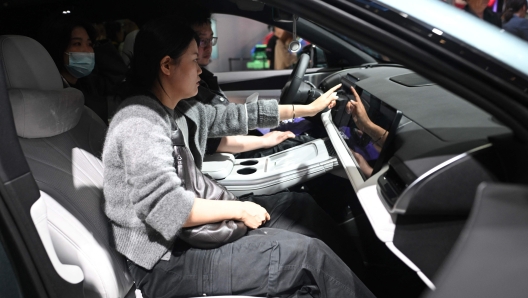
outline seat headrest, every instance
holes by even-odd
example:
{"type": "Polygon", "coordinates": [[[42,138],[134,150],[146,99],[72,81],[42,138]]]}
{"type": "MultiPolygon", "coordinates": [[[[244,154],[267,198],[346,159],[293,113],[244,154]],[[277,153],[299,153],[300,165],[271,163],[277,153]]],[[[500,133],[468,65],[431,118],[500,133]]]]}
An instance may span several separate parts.
{"type": "Polygon", "coordinates": [[[54,136],[70,130],[78,124],[84,109],[84,97],[82,92],[73,88],[63,88],[62,80],[59,71],[47,51],[36,41],[28,37],[20,36],[0,36],[0,61],[4,64],[5,74],[10,101],[12,106],[16,129],[18,136],[26,138],[41,138],[54,136]]]}
{"type": "Polygon", "coordinates": [[[33,39],[23,36],[7,35],[5,36],[0,36],[0,58],[3,62],[6,73],[7,89],[15,88],[26,89],[51,90],[57,90],[63,88],[62,80],[59,72],[54,62],[49,54],[43,46],[33,39]]]}
{"type": "Polygon", "coordinates": [[[65,132],[73,128],[78,124],[84,109],[84,97],[81,91],[74,88],[65,88],[67,89],[42,91],[43,90],[19,89],[9,89],[9,95],[13,112],[15,125],[18,136],[26,138],[40,138],[51,137],[65,132]]]}
{"type": "Polygon", "coordinates": [[[127,35],[123,43],[123,47],[121,55],[126,65],[129,66],[130,62],[130,58],[132,57],[134,47],[135,39],[139,30],[134,30],[127,34],[127,35]]]}

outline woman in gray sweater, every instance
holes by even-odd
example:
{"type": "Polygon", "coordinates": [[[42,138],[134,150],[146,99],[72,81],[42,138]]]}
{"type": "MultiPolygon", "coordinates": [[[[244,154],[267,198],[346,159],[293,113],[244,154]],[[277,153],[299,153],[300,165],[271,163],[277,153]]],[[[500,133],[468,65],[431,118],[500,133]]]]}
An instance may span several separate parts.
{"type": "Polygon", "coordinates": [[[299,295],[311,293],[323,297],[372,297],[371,293],[331,249],[320,240],[282,229],[272,228],[258,228],[274,219],[274,214],[254,202],[208,200],[195,197],[194,192],[184,189],[173,165],[170,117],[173,117],[195,159],[196,166],[200,168],[207,138],[248,133],[248,129],[276,126],[280,119],[292,118],[294,108],[296,116],[312,116],[326,107],[335,105],[335,97],[331,95],[339,86],[334,87],[310,105],[280,106],[274,101],[251,101],[243,105],[211,106],[183,99],[196,95],[201,70],[197,63],[197,44],[193,30],[176,23],[173,18],[163,18],[145,25],[137,36],[128,81],[135,87],[136,95],[127,99],[110,124],[103,151],[105,210],[112,226],[116,249],[127,258],[132,276],[145,297],[180,297],[234,294],[279,296],[299,295]],[[252,230],[245,237],[215,249],[204,250],[191,247],[178,239],[179,231],[184,228],[231,219],[241,221],[252,230]]]}

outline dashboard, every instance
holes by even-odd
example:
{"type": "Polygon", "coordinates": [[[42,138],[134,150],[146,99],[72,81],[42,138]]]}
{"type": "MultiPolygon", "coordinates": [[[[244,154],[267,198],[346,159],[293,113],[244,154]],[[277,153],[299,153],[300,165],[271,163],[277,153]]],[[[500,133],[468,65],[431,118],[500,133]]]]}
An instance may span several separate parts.
{"type": "MultiPolygon", "coordinates": [[[[429,288],[435,288],[431,280],[457,239],[471,210],[476,190],[483,181],[505,181],[508,177],[496,145],[503,139],[511,137],[511,131],[499,123],[490,115],[410,70],[397,65],[382,65],[342,70],[327,77],[320,83],[319,88],[324,91],[339,83],[343,83],[343,89],[353,86],[357,90],[370,117],[375,117],[372,111],[373,104],[378,112],[384,107],[383,117],[371,120],[386,130],[391,138],[378,150],[376,159],[368,161],[368,166],[373,167],[372,175],[365,175],[364,165],[355,153],[358,145],[364,149],[372,145],[372,138],[356,138],[357,142],[351,145],[350,134],[344,133],[344,129],[358,130],[350,116],[346,115],[346,104],[352,97],[343,91],[335,108],[322,114],[321,118],[329,138],[365,213],[377,236],[393,253],[418,274],[429,288]]],[[[363,152],[359,158],[367,159],[363,152]]]]}
{"type": "MultiPolygon", "coordinates": [[[[250,160],[231,159],[220,156],[204,165],[204,170],[237,195],[252,190],[266,195],[327,173],[332,173],[348,178],[355,193],[350,195],[350,201],[358,201],[377,237],[388,249],[417,274],[429,288],[434,289],[433,278],[455,244],[469,216],[478,189],[482,182],[510,182],[521,177],[523,169],[515,168],[515,156],[525,155],[521,152],[511,152],[516,148],[511,130],[474,105],[410,70],[399,65],[377,64],[331,72],[327,69],[311,69],[303,77],[323,92],[340,83],[345,85],[340,91],[337,106],[319,116],[325,131],[321,139],[266,157],[250,160]],[[346,106],[353,97],[347,86],[354,86],[371,120],[388,133],[383,144],[374,145],[380,135],[367,137],[363,134],[351,115],[346,112],[346,106]],[[272,166],[283,159],[291,163],[272,166]],[[365,174],[365,163],[371,168],[372,172],[365,174]],[[359,153],[366,163],[355,154],[359,153]],[[229,173],[220,173],[227,168],[229,173]]],[[[231,98],[239,98],[242,103],[251,93],[258,92],[261,99],[277,98],[280,90],[266,85],[267,80],[255,77],[255,86],[246,90],[225,92],[231,98]]],[[[219,82],[226,84],[240,80],[232,74],[219,74],[219,82]]],[[[283,80],[288,79],[285,72],[280,74],[283,80]]]]}

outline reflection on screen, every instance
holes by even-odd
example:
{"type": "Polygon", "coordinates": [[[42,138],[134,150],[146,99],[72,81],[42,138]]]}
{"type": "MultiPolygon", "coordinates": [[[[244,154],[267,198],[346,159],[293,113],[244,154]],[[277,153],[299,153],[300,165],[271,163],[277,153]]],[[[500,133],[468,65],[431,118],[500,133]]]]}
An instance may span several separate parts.
{"type": "Polygon", "coordinates": [[[344,141],[349,149],[361,155],[373,170],[373,173],[377,172],[381,167],[383,163],[383,149],[386,148],[390,140],[389,136],[394,133],[401,117],[401,113],[383,102],[376,97],[355,84],[359,80],[350,74],[342,78],[343,90],[340,96],[342,100],[339,107],[333,111],[333,117],[334,123],[339,130],[344,141]],[[354,96],[350,89],[351,86],[355,88],[361,99],[370,120],[375,124],[387,131],[388,135],[384,144],[378,144],[380,139],[374,139],[366,133],[362,131],[357,126],[352,116],[346,113],[346,103],[350,100],[355,100],[354,96]]]}

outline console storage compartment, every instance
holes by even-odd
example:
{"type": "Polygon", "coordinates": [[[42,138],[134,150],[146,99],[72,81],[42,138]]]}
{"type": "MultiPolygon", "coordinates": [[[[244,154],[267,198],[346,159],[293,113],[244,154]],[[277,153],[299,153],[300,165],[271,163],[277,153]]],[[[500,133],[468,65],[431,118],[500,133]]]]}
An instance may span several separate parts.
{"type": "Polygon", "coordinates": [[[247,159],[234,159],[227,161],[225,156],[221,157],[216,154],[206,157],[202,170],[205,173],[210,175],[236,195],[241,195],[249,193],[260,194],[271,194],[285,189],[299,183],[309,180],[332,170],[339,165],[336,157],[329,154],[323,139],[318,139],[266,157],[247,159]]]}

